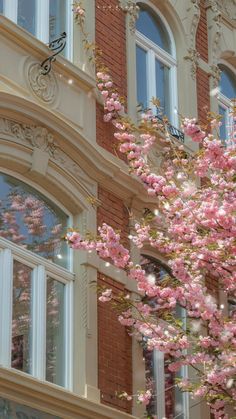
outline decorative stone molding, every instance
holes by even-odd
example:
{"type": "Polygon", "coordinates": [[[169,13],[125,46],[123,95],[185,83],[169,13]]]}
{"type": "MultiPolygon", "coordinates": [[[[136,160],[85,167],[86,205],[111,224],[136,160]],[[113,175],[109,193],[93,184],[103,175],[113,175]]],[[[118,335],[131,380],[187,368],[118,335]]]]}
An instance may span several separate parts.
{"type": "Polygon", "coordinates": [[[220,48],[220,43],[222,32],[221,24],[222,22],[222,15],[221,8],[219,5],[219,1],[217,0],[209,0],[209,5],[213,13],[213,25],[208,29],[210,29],[214,32],[212,43],[212,61],[215,66],[218,61],[218,57],[220,48]]]}
{"type": "Polygon", "coordinates": [[[192,79],[195,79],[196,77],[196,73],[199,61],[200,54],[198,52],[195,48],[189,48],[188,51],[188,55],[184,57],[185,59],[190,61],[191,63],[191,75],[192,79]]]}
{"type": "Polygon", "coordinates": [[[191,5],[186,9],[188,17],[188,20],[190,24],[188,30],[188,55],[184,57],[186,59],[191,61],[191,75],[192,79],[195,79],[196,75],[196,71],[198,64],[198,60],[199,56],[200,56],[195,47],[196,41],[196,34],[200,18],[200,0],[191,0],[191,5]],[[188,15],[190,14],[191,16],[188,15]]]}
{"type": "Polygon", "coordinates": [[[119,0],[119,6],[129,17],[129,27],[131,32],[134,33],[136,28],[136,22],[138,18],[139,12],[139,7],[136,3],[136,0],[119,0]]]}
{"type": "Polygon", "coordinates": [[[236,20],[236,0],[211,0],[210,2],[210,6],[216,10],[218,10],[219,11],[229,19],[232,20],[236,20]]]}
{"type": "Polygon", "coordinates": [[[49,153],[52,157],[56,148],[53,135],[45,128],[40,126],[35,126],[31,125],[21,124],[12,120],[7,119],[3,118],[0,118],[0,134],[5,134],[9,135],[15,139],[17,139],[24,143],[33,147],[38,148],[49,153]]]}
{"type": "Polygon", "coordinates": [[[39,63],[34,63],[29,66],[27,76],[28,82],[33,94],[37,96],[41,100],[45,103],[49,104],[53,103],[57,95],[58,91],[58,87],[56,79],[52,71],[48,75],[43,75],[41,71],[41,67],[39,63]]]}
{"type": "Polygon", "coordinates": [[[221,71],[219,67],[217,66],[219,65],[214,64],[210,66],[211,72],[210,74],[212,79],[212,86],[213,88],[217,88],[218,87],[221,75],[221,71]]]}
{"type": "Polygon", "coordinates": [[[94,196],[94,182],[90,179],[76,162],[62,150],[55,140],[54,135],[45,128],[46,127],[22,124],[10,119],[0,118],[0,136],[12,141],[17,142],[33,149],[38,149],[44,152],[48,153],[50,161],[54,162],[57,166],[61,167],[75,177],[82,187],[87,195],[94,196]]]}
{"type": "Polygon", "coordinates": [[[190,33],[190,47],[194,49],[195,43],[195,38],[198,25],[200,18],[200,0],[191,0],[192,6],[192,10],[193,14],[191,22],[190,33]]]}

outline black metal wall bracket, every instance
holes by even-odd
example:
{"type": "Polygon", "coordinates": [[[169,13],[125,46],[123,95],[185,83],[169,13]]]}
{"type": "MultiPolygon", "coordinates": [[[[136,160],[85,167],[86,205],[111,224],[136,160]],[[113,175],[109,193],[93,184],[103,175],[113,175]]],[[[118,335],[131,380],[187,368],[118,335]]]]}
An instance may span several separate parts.
{"type": "Polygon", "coordinates": [[[41,64],[41,73],[42,75],[46,75],[50,73],[52,66],[52,61],[53,63],[56,59],[56,56],[61,52],[63,51],[66,45],[66,36],[67,36],[66,32],[62,32],[64,33],[61,33],[60,37],[50,42],[48,46],[51,51],[54,52],[54,53],[45,59],[41,64]]]}

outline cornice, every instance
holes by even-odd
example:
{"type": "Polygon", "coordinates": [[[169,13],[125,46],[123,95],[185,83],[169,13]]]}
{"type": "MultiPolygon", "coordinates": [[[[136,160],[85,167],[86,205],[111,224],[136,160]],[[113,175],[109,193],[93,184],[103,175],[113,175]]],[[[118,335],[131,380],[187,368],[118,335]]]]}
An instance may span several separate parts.
{"type": "Polygon", "coordinates": [[[3,397],[21,404],[25,404],[36,409],[56,415],[63,419],[131,419],[135,417],[106,406],[99,403],[95,403],[83,397],[81,397],[62,388],[46,382],[39,381],[28,375],[15,370],[0,367],[0,395],[3,397]]]}
{"type": "MultiPolygon", "coordinates": [[[[29,33],[20,27],[4,16],[0,14],[0,36],[6,38],[7,42],[11,41],[15,45],[23,49],[27,54],[31,55],[36,58],[39,62],[43,61],[49,54],[50,56],[50,51],[47,46],[29,33]]],[[[95,79],[90,75],[63,57],[62,56],[58,56],[56,61],[53,64],[53,70],[59,73],[68,78],[72,78],[84,89],[88,91],[95,87],[95,79]]]]}
{"type": "Polygon", "coordinates": [[[136,179],[129,175],[128,167],[124,162],[84,136],[81,132],[62,118],[59,118],[52,110],[51,112],[42,106],[14,95],[4,92],[0,92],[0,115],[5,118],[12,120],[14,114],[14,121],[20,125],[24,121],[30,121],[31,124],[45,128],[55,137],[56,141],[60,148],[64,153],[81,167],[88,176],[101,185],[121,198],[125,201],[135,200],[139,200],[141,204],[146,204],[151,201],[144,189],[142,184],[136,179]]]}

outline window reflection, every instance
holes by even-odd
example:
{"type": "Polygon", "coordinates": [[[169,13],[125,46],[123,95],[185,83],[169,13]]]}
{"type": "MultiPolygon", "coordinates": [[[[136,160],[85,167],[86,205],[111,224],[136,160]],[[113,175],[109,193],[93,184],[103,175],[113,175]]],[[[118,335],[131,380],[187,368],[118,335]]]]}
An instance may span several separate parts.
{"type": "Polygon", "coordinates": [[[157,45],[161,48],[170,53],[171,53],[171,45],[168,33],[160,18],[150,10],[150,11],[140,7],[139,17],[136,24],[136,29],[157,45]]]}
{"type": "Polygon", "coordinates": [[[65,354],[64,323],[64,284],[51,278],[48,278],[47,283],[47,320],[46,337],[47,341],[46,356],[46,380],[58,385],[64,386],[64,375],[65,365],[64,358],[65,354]]]}
{"type": "Polygon", "coordinates": [[[64,0],[50,0],[49,7],[49,42],[57,38],[60,34],[66,30],[66,1],[64,0]]]}
{"type": "Polygon", "coordinates": [[[160,61],[156,59],[155,61],[156,79],[156,96],[160,101],[161,109],[161,113],[169,118],[170,118],[170,102],[169,98],[170,98],[169,84],[170,73],[170,69],[161,62],[160,61]]]}
{"type": "Polygon", "coordinates": [[[138,46],[136,46],[136,56],[137,84],[137,94],[138,104],[142,106],[142,109],[146,109],[148,107],[147,92],[147,62],[147,55],[146,51],[142,48],[138,46]]]}
{"type": "MultiPolygon", "coordinates": [[[[144,352],[147,386],[152,389],[154,395],[151,401],[147,407],[147,414],[151,416],[151,417],[157,415],[157,410],[158,400],[160,397],[164,397],[165,403],[165,411],[167,419],[172,419],[178,416],[179,419],[185,419],[184,410],[184,395],[175,384],[175,378],[181,376],[181,373],[176,375],[168,369],[168,365],[171,361],[170,355],[166,354],[164,356],[164,363],[162,360],[163,358],[158,356],[159,352],[156,350],[150,351],[145,348],[145,337],[144,340],[144,352]],[[157,362],[163,362],[165,381],[165,395],[156,395],[158,387],[157,383],[159,379],[158,374],[158,370],[160,370],[157,366],[157,362]]],[[[141,258],[141,267],[145,270],[147,277],[152,283],[156,284],[160,283],[169,275],[170,271],[168,267],[166,267],[155,259],[144,254],[141,258]]],[[[177,306],[176,311],[176,316],[180,318],[182,317],[182,312],[181,308],[177,306]]],[[[148,304],[157,306],[155,297],[149,299],[148,304]]]]}
{"type": "Polygon", "coordinates": [[[230,69],[225,66],[220,64],[219,67],[221,71],[220,88],[221,93],[229,99],[231,100],[232,99],[236,98],[236,79],[235,75],[230,69]]]}
{"type": "Polygon", "coordinates": [[[13,401],[5,399],[1,397],[0,398],[0,418],[3,419],[58,419],[62,419],[58,417],[57,416],[46,413],[24,405],[23,404],[19,404],[13,401]]]}
{"type": "Polygon", "coordinates": [[[12,241],[16,244],[23,245],[28,249],[52,261],[61,266],[68,267],[68,246],[61,240],[61,236],[65,233],[68,222],[68,217],[60,209],[44,196],[31,187],[20,181],[10,176],[0,173],[0,236],[12,241]]]}
{"type": "Polygon", "coordinates": [[[0,13],[3,13],[3,0],[0,0],[0,13]]]}
{"type": "Polygon", "coordinates": [[[31,372],[31,330],[32,326],[31,303],[31,292],[32,288],[31,279],[32,269],[25,265],[17,261],[14,261],[13,268],[13,306],[12,329],[12,357],[11,366],[16,369],[29,373],[31,372]]]}
{"type": "Polygon", "coordinates": [[[34,0],[18,0],[17,21],[18,24],[32,34],[35,35],[36,31],[36,1],[34,0]]]}

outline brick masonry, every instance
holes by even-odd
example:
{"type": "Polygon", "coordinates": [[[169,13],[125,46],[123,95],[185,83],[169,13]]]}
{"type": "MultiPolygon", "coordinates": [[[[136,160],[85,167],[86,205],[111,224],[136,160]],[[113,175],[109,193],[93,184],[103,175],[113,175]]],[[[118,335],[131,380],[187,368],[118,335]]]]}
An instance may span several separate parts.
{"type": "MultiPolygon", "coordinates": [[[[96,0],[96,43],[103,53],[103,58],[104,65],[108,67],[116,87],[118,90],[120,95],[126,98],[127,94],[126,60],[126,39],[125,16],[124,12],[119,7],[119,2],[116,0],[96,0]]],[[[125,157],[117,152],[117,145],[115,140],[113,137],[113,129],[112,125],[103,122],[103,110],[101,106],[97,104],[97,119],[96,123],[97,131],[97,143],[113,154],[118,155],[120,158],[125,159],[125,157]]]]}
{"type": "Polygon", "coordinates": [[[207,22],[206,9],[204,5],[205,1],[206,0],[201,0],[200,3],[200,18],[196,36],[196,48],[199,53],[201,58],[205,61],[208,62],[208,43],[207,22]]]}
{"type": "MultiPolygon", "coordinates": [[[[132,340],[127,331],[118,321],[115,309],[108,303],[104,303],[98,302],[98,328],[99,332],[98,343],[99,382],[99,387],[101,391],[101,402],[105,404],[131,414],[132,406],[132,402],[120,399],[116,396],[116,392],[121,392],[125,391],[129,394],[132,394],[132,340]]],[[[107,288],[112,289],[113,295],[117,295],[124,290],[123,285],[100,273],[98,274],[98,284],[107,288]]]]}

